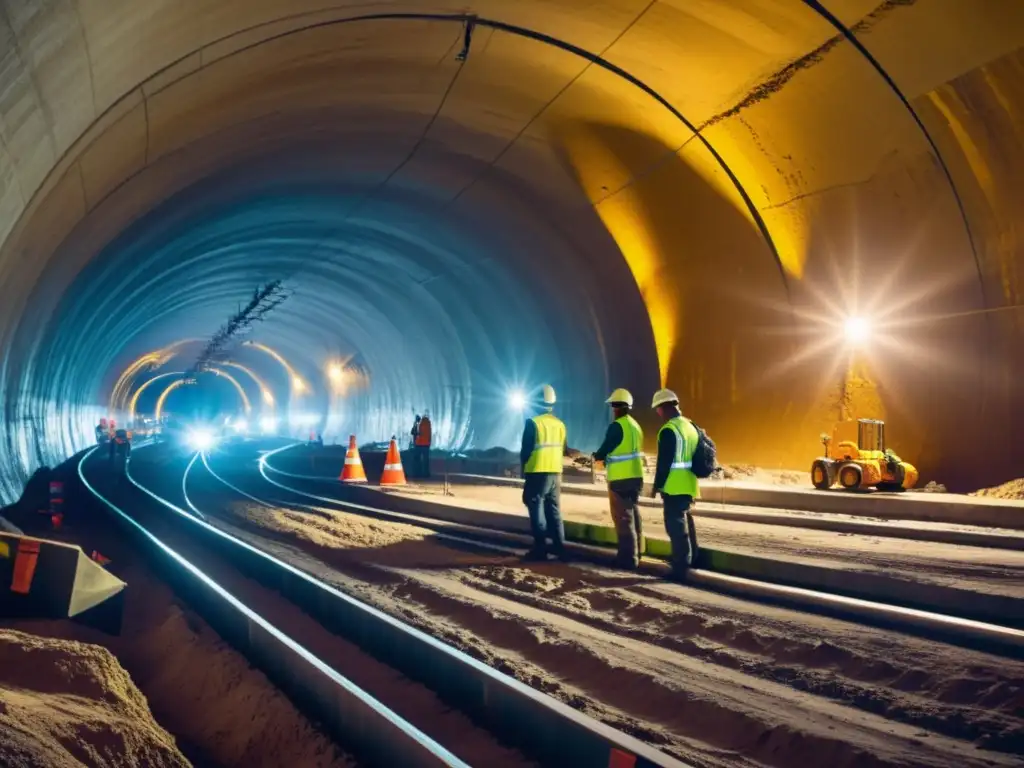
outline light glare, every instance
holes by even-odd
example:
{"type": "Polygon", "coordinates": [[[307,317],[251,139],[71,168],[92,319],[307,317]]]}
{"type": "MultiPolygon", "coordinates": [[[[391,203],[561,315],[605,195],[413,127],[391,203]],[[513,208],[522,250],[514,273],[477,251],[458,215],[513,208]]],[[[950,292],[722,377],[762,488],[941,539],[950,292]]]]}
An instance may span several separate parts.
{"type": "Polygon", "coordinates": [[[847,318],[844,324],[844,333],[847,341],[853,344],[860,344],[867,340],[870,335],[871,330],[870,325],[866,318],[857,316],[847,318]]]}
{"type": "Polygon", "coordinates": [[[210,450],[215,443],[215,437],[211,430],[204,428],[198,428],[189,431],[187,438],[188,444],[195,450],[201,452],[210,450]]]}
{"type": "Polygon", "coordinates": [[[509,407],[513,410],[519,412],[523,411],[526,405],[526,395],[520,390],[513,390],[509,396],[509,407]]]}

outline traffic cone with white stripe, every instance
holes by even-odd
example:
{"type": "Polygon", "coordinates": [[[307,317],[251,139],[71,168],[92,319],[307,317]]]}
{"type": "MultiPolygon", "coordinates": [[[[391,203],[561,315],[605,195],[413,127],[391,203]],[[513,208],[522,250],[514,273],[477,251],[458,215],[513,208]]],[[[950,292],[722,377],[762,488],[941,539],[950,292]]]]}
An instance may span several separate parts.
{"type": "Polygon", "coordinates": [[[380,481],[380,486],[385,486],[406,485],[406,479],[396,439],[393,435],[391,440],[387,454],[383,472],[380,481]]]}
{"type": "Polygon", "coordinates": [[[365,471],[357,448],[355,435],[350,435],[349,447],[345,459],[343,470],[339,478],[342,483],[363,483],[367,482],[365,471]]]}

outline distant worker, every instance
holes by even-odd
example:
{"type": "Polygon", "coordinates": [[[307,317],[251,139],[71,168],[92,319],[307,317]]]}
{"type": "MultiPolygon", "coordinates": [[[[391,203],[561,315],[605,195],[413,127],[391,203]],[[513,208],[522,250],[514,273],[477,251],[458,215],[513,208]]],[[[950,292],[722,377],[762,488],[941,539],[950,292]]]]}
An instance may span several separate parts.
{"type": "Polygon", "coordinates": [[[414,423],[410,432],[411,438],[410,442],[410,446],[414,448],[416,444],[416,439],[418,435],[421,421],[421,416],[418,414],[415,415],[414,423]]]}
{"type": "Polygon", "coordinates": [[[414,447],[417,469],[417,476],[421,478],[430,478],[430,450],[432,442],[432,424],[430,419],[429,412],[425,412],[418,424],[418,428],[414,440],[414,447]]]}
{"type": "Polygon", "coordinates": [[[123,428],[115,429],[111,442],[110,440],[109,457],[111,461],[117,456],[124,460],[130,456],[131,448],[131,433],[123,428]]]}
{"type": "Polygon", "coordinates": [[[620,388],[614,391],[606,402],[612,407],[614,418],[607,430],[604,442],[593,456],[593,460],[605,462],[611,516],[616,529],[618,542],[618,566],[633,570],[638,568],[644,547],[642,521],[639,504],[639,498],[643,489],[644,477],[643,433],[640,426],[630,413],[634,398],[628,390],[620,388]]]}
{"type": "Polygon", "coordinates": [[[651,496],[661,493],[663,504],[664,524],[671,543],[671,556],[672,578],[679,580],[684,579],[696,553],[696,536],[689,513],[694,500],[699,497],[698,479],[693,470],[693,459],[701,436],[690,420],[682,416],[678,396],[671,390],[661,389],[653,396],[652,405],[664,422],[658,433],[658,450],[656,471],[651,496]]]}
{"type": "Polygon", "coordinates": [[[523,501],[528,511],[534,542],[533,548],[525,554],[525,559],[543,561],[548,559],[547,537],[551,539],[550,552],[560,559],[567,560],[564,544],[564,530],[560,512],[560,495],[566,439],[566,426],[552,412],[556,399],[555,390],[546,384],[543,388],[543,405],[539,414],[527,420],[524,427],[521,450],[521,466],[524,479],[523,501]]]}

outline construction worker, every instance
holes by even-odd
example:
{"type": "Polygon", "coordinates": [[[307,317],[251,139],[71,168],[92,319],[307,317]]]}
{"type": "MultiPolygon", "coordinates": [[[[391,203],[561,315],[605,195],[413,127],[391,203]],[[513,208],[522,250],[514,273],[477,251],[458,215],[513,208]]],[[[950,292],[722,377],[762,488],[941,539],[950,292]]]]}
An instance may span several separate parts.
{"type": "Polygon", "coordinates": [[[622,567],[633,570],[638,568],[644,546],[641,515],[638,501],[643,489],[644,477],[643,433],[640,426],[630,413],[634,398],[628,390],[620,388],[614,391],[606,401],[612,408],[614,417],[608,428],[604,441],[597,452],[593,454],[593,460],[605,462],[611,516],[616,529],[618,542],[618,564],[622,567]]]}
{"type": "Polygon", "coordinates": [[[526,553],[525,559],[542,561],[548,559],[547,537],[551,539],[550,552],[565,561],[567,556],[564,546],[564,530],[560,512],[560,495],[566,439],[566,426],[552,412],[556,399],[555,389],[548,385],[544,385],[542,394],[543,404],[539,409],[540,413],[526,421],[522,437],[521,456],[521,467],[524,478],[523,502],[527,508],[534,540],[534,547],[526,553]]]}
{"type": "Polygon", "coordinates": [[[694,500],[699,497],[698,479],[691,470],[693,457],[700,439],[699,433],[692,423],[681,414],[679,399],[673,391],[661,388],[653,397],[652,405],[664,422],[658,433],[658,451],[656,471],[651,494],[653,499],[660,491],[663,502],[664,524],[671,543],[671,562],[673,578],[681,580],[685,578],[696,551],[696,540],[689,512],[694,500]]]}
{"type": "Polygon", "coordinates": [[[410,432],[411,437],[410,446],[414,448],[416,444],[416,439],[418,435],[421,418],[422,417],[418,414],[415,415],[414,423],[410,432]]]}
{"type": "Polygon", "coordinates": [[[430,478],[430,449],[432,441],[432,427],[429,412],[425,412],[418,424],[414,439],[414,446],[417,468],[417,476],[421,478],[430,478]]]}

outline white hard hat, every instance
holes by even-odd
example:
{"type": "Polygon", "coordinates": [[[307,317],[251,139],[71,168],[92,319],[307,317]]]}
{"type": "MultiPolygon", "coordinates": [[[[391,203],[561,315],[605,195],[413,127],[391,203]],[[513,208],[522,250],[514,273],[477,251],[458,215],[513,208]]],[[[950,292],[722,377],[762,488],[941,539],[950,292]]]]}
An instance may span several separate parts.
{"type": "Polygon", "coordinates": [[[632,408],[634,401],[632,394],[627,390],[623,388],[618,388],[614,390],[606,401],[607,404],[623,403],[632,408]]]}
{"type": "Polygon", "coordinates": [[[556,394],[554,388],[549,385],[544,385],[542,389],[543,401],[545,405],[552,405],[556,403],[556,394]]]}
{"type": "Polygon", "coordinates": [[[679,398],[672,390],[666,389],[660,389],[654,394],[651,407],[656,408],[662,405],[670,403],[679,403],[679,398]]]}

